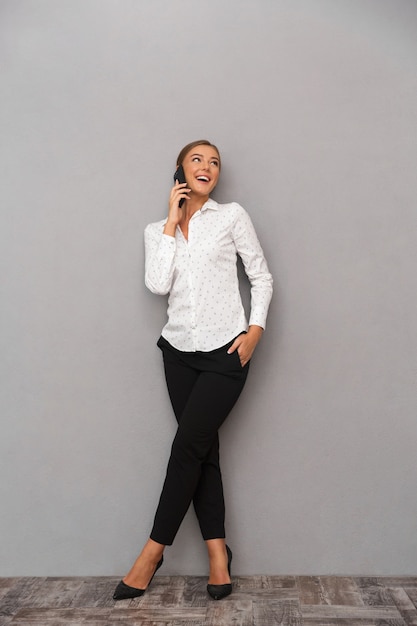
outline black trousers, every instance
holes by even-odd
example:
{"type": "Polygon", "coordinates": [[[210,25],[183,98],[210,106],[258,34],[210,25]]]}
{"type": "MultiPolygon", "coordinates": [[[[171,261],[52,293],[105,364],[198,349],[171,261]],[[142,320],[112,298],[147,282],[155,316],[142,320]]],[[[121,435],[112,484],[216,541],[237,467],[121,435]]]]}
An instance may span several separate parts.
{"type": "Polygon", "coordinates": [[[204,540],[225,537],[225,510],[221,472],[219,462],[219,444],[218,431],[236,402],[244,386],[249,368],[249,363],[242,368],[237,350],[229,355],[227,351],[233,341],[218,349],[208,352],[183,352],[176,350],[162,336],[157,343],[163,354],[165,374],[169,395],[178,424],[178,428],[173,442],[165,480],[150,536],[154,541],[166,545],[171,545],[192,500],[204,540]]]}

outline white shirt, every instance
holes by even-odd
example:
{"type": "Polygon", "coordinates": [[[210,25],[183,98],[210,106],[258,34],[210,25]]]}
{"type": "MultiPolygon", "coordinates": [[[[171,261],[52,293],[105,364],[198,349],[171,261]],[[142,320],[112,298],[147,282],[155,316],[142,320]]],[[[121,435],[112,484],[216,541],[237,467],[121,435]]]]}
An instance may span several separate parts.
{"type": "Polygon", "coordinates": [[[251,310],[249,324],[265,328],[267,313],[272,294],[272,281],[263,252],[248,213],[237,203],[219,204],[210,198],[190,219],[187,240],[178,225],[174,237],[162,233],[167,219],[148,225],[145,230],[145,284],[154,293],[162,295],[168,294],[168,321],[162,331],[163,337],[173,346],[179,350],[188,352],[213,350],[226,344],[243,331],[247,330],[248,326],[240,295],[237,271],[237,253],[241,258],[251,286],[251,310]]]}

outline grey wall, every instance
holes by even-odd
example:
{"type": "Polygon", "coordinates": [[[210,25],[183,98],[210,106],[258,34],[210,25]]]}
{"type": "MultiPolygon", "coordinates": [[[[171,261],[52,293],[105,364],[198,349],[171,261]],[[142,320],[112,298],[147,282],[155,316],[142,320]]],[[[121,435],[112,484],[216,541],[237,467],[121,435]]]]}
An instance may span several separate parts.
{"type": "MultiPolygon", "coordinates": [[[[413,0],[213,0],[209,3],[192,0],[2,0],[0,5],[1,101],[1,303],[0,576],[124,574],[149,532],[174,428],[156,341],[165,318],[165,299],[149,294],[143,284],[143,227],[164,216],[177,152],[186,142],[206,136],[221,147],[224,167],[216,197],[220,201],[238,200],[251,213],[277,284],[267,330],[255,356],[249,383],[221,434],[225,486],[228,500],[228,537],[235,553],[236,574],[417,574],[416,424],[416,258],[417,3],[413,0]]],[[[204,547],[191,512],[167,556],[164,573],[206,573],[204,547]]]]}

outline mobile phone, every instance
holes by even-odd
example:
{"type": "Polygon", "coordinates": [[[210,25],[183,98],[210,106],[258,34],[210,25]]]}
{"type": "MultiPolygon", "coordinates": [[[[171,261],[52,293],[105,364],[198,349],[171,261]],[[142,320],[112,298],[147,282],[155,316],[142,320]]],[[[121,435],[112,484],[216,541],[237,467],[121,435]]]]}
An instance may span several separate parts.
{"type": "MultiPolygon", "coordinates": [[[[174,181],[178,181],[181,185],[181,183],[186,183],[186,181],[184,171],[182,165],[179,165],[177,169],[174,174],[174,181]]],[[[185,201],[185,198],[181,198],[179,202],[179,207],[181,208],[185,201]]]]}

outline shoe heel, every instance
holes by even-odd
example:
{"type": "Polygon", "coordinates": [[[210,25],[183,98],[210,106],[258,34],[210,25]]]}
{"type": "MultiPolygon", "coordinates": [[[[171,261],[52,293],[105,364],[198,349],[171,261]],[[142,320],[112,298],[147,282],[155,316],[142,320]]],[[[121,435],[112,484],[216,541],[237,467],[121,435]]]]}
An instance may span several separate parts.
{"type": "Polygon", "coordinates": [[[118,584],[113,595],[113,599],[116,601],[126,599],[131,599],[142,596],[149,587],[158,569],[162,566],[163,562],[163,556],[162,556],[156,567],[156,568],[149,582],[147,587],[144,589],[135,588],[128,585],[121,580],[118,584]]]}
{"type": "MultiPolygon", "coordinates": [[[[229,584],[217,585],[207,584],[207,591],[211,598],[215,600],[220,600],[226,597],[232,593],[232,583],[227,583],[229,584]]],[[[228,564],[227,564],[229,576],[231,575],[231,564],[233,555],[231,550],[227,544],[226,549],[228,557],[228,564]]]]}

